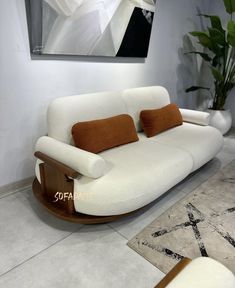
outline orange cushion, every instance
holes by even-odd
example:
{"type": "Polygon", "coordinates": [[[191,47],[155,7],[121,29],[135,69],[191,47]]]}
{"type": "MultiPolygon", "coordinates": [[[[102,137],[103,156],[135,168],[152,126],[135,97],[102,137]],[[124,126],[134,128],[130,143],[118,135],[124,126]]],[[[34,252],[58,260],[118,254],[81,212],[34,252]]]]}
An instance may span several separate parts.
{"type": "Polygon", "coordinates": [[[75,146],[81,149],[94,153],[98,153],[105,150],[121,145],[137,141],[139,140],[136,131],[133,120],[129,115],[124,114],[104,119],[83,122],[79,122],[72,127],[72,133],[75,144],[75,146]]]}
{"type": "Polygon", "coordinates": [[[147,137],[151,137],[168,129],[181,125],[183,124],[182,116],[179,109],[177,105],[172,103],[159,109],[145,110],[141,111],[140,115],[140,119],[142,127],[147,137]]]}

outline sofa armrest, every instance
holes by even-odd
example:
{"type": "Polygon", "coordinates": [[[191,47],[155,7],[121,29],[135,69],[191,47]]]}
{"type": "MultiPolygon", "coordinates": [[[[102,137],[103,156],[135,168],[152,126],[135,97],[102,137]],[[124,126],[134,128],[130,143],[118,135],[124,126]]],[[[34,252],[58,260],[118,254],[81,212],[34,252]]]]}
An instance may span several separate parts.
{"type": "Polygon", "coordinates": [[[206,112],[199,111],[187,109],[180,109],[182,116],[184,122],[188,122],[205,126],[209,125],[210,118],[210,114],[206,112]]]}
{"type": "Polygon", "coordinates": [[[155,286],[158,288],[166,287],[169,288],[200,288],[205,287],[222,288],[220,287],[227,288],[235,288],[235,277],[231,271],[222,264],[215,260],[211,258],[207,257],[198,257],[187,264],[171,281],[165,286],[155,286]]]}
{"type": "Polygon", "coordinates": [[[47,136],[44,136],[39,138],[36,144],[36,151],[45,154],[56,161],[60,162],[76,171],[85,176],[92,178],[98,178],[104,175],[105,167],[105,160],[100,156],[83,150],[59,141],[47,136]]]}
{"type": "Polygon", "coordinates": [[[74,179],[81,175],[80,173],[70,167],[56,160],[41,152],[37,151],[34,154],[35,157],[39,159],[44,163],[46,163],[48,164],[55,169],[58,170],[65,175],[70,178],[74,179]]]}
{"type": "Polygon", "coordinates": [[[180,262],[176,264],[177,265],[173,267],[171,271],[167,274],[166,275],[154,288],[166,288],[171,281],[188,265],[191,261],[191,259],[187,258],[183,258],[180,262]]]}

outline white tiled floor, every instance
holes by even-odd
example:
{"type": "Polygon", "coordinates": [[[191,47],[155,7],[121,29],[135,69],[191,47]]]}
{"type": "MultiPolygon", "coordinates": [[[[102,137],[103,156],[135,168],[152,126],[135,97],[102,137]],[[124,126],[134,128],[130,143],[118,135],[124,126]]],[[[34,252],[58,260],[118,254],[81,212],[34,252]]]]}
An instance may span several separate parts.
{"type": "Polygon", "coordinates": [[[29,189],[8,195],[0,199],[0,287],[9,288],[37,288],[41,287],[60,288],[65,287],[98,288],[115,287],[130,288],[151,288],[165,275],[126,245],[126,242],[167,209],[235,158],[235,130],[225,137],[225,144],[223,150],[211,161],[153,203],[147,208],[136,214],[116,222],[105,225],[99,225],[87,226],[70,223],[57,219],[46,212],[37,202],[29,189]]]}

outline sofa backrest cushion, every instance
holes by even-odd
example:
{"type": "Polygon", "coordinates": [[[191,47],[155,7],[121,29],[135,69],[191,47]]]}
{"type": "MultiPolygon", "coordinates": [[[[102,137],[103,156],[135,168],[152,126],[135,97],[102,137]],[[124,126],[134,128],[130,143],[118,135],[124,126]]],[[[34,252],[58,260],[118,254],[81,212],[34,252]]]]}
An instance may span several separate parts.
{"type": "Polygon", "coordinates": [[[120,92],[101,92],[99,93],[85,94],[73,96],[63,97],[55,99],[49,106],[47,115],[48,129],[48,136],[68,144],[74,144],[73,141],[71,131],[72,126],[78,122],[83,121],[88,121],[96,119],[101,119],[127,113],[126,109],[125,104],[120,96],[120,92]]]}
{"type": "Polygon", "coordinates": [[[142,129],[140,123],[140,118],[139,118],[141,110],[150,109],[161,108],[166,105],[170,103],[170,100],[169,95],[167,91],[164,87],[158,86],[148,86],[150,87],[145,87],[128,89],[123,91],[122,96],[125,102],[128,114],[131,115],[134,120],[135,126],[138,132],[143,130],[142,129]]]}
{"type": "Polygon", "coordinates": [[[160,133],[169,129],[183,124],[183,121],[182,116],[178,107],[176,104],[172,103],[167,105],[162,108],[158,109],[145,110],[141,111],[140,116],[140,118],[141,124],[145,133],[147,137],[152,137],[160,133]]]}
{"type": "Polygon", "coordinates": [[[98,153],[108,149],[116,147],[125,144],[137,141],[139,140],[137,134],[132,117],[126,114],[115,116],[109,118],[96,120],[91,121],[79,122],[72,127],[72,133],[74,141],[76,147],[94,153],[98,153]]]}

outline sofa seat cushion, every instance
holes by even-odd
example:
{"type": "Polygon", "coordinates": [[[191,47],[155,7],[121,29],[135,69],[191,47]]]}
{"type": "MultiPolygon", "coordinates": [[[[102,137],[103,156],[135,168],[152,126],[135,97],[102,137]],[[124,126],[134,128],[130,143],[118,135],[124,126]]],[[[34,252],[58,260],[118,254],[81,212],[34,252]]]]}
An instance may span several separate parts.
{"type": "MultiPolygon", "coordinates": [[[[221,133],[216,129],[212,127],[208,126],[202,126],[189,123],[184,123],[183,125],[170,129],[147,140],[153,141],[173,147],[177,147],[187,152],[192,156],[193,162],[192,172],[196,170],[202,166],[214,157],[221,149],[223,145],[223,138],[221,133]]],[[[145,134],[139,134],[139,138],[146,138],[145,134]]]]}
{"type": "Polygon", "coordinates": [[[160,143],[157,143],[146,138],[139,141],[105,151],[100,154],[106,162],[107,171],[103,177],[94,180],[85,176],[74,180],[74,187],[75,197],[74,202],[76,211],[87,214],[100,216],[124,214],[142,207],[148,204],[182,180],[189,174],[192,169],[193,164],[192,157],[186,152],[181,149],[170,147],[160,143]]]}

